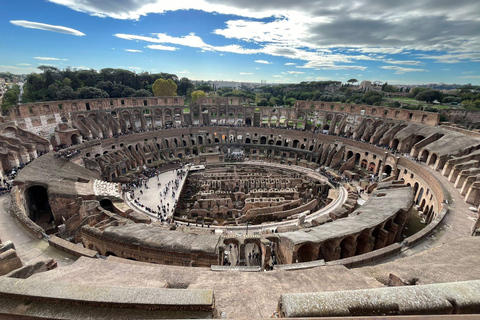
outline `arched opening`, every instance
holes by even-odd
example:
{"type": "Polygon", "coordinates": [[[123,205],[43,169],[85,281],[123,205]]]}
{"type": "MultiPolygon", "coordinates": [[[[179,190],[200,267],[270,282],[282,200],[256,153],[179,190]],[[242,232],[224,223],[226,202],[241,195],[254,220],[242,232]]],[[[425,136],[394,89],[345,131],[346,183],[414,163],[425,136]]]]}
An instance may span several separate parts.
{"type": "Polygon", "coordinates": [[[363,159],[361,163],[361,168],[363,169],[367,169],[368,161],[365,159],[363,159]]]}
{"type": "Polygon", "coordinates": [[[431,156],[429,162],[428,160],[428,165],[434,165],[436,163],[437,159],[437,154],[433,153],[431,156]]]}
{"type": "Polygon", "coordinates": [[[429,154],[429,151],[427,150],[423,150],[420,157],[420,161],[422,162],[426,162],[428,158],[429,154]]]}
{"type": "Polygon", "coordinates": [[[388,176],[390,176],[392,172],[392,167],[389,165],[385,165],[384,169],[384,173],[388,176]]]}
{"type": "Polygon", "coordinates": [[[360,155],[361,154],[357,153],[355,155],[355,165],[358,166],[359,166],[360,162],[360,155]]]}
{"type": "Polygon", "coordinates": [[[26,190],[26,201],[28,213],[30,219],[45,230],[47,234],[56,232],[56,228],[54,224],[54,218],[49,202],[47,190],[44,186],[32,186],[26,190]]]}
{"type": "Polygon", "coordinates": [[[325,130],[329,130],[330,126],[327,124],[325,125],[324,125],[322,129],[325,130]]]}
{"type": "Polygon", "coordinates": [[[353,151],[348,151],[347,155],[346,160],[350,159],[354,154],[353,151]]]}
{"type": "Polygon", "coordinates": [[[251,118],[246,118],[245,123],[247,126],[251,126],[252,122],[251,118]]]}
{"type": "Polygon", "coordinates": [[[315,254],[315,245],[312,243],[306,243],[299,248],[297,252],[297,260],[299,263],[302,262],[306,262],[313,261],[317,258],[315,254]]]}
{"type": "Polygon", "coordinates": [[[423,196],[424,189],[422,188],[421,188],[418,194],[418,196],[416,202],[417,206],[419,204],[423,196]]]}
{"type": "Polygon", "coordinates": [[[397,149],[399,144],[399,140],[397,139],[393,139],[392,143],[391,144],[391,148],[395,150],[397,149]]]}
{"type": "Polygon", "coordinates": [[[113,208],[113,204],[111,200],[109,199],[102,199],[100,202],[100,206],[104,209],[110,212],[115,213],[114,209],[113,208]]]}
{"type": "Polygon", "coordinates": [[[261,137],[260,142],[260,144],[266,144],[266,137],[262,136],[264,137],[261,137]]]}
{"type": "Polygon", "coordinates": [[[374,162],[370,162],[368,167],[368,171],[373,172],[371,173],[375,172],[375,168],[376,166],[374,162]]]}
{"type": "Polygon", "coordinates": [[[77,134],[73,134],[71,137],[71,139],[72,145],[76,145],[81,143],[81,139],[80,138],[77,134]]]}

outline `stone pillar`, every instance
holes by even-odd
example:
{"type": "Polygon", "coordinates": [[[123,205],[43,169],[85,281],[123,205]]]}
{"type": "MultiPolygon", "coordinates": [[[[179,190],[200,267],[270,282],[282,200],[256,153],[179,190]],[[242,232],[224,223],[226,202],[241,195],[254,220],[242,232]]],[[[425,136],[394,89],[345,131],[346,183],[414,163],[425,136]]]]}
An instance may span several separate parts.
{"type": "Polygon", "coordinates": [[[245,255],[246,257],[245,250],[246,250],[245,245],[244,239],[239,239],[238,250],[239,248],[239,256],[238,258],[239,262],[239,266],[245,266],[245,255]]]}
{"type": "Polygon", "coordinates": [[[380,230],[379,234],[377,237],[376,243],[374,249],[375,250],[385,247],[387,242],[389,233],[385,230],[383,228],[381,229],[380,230]]]}

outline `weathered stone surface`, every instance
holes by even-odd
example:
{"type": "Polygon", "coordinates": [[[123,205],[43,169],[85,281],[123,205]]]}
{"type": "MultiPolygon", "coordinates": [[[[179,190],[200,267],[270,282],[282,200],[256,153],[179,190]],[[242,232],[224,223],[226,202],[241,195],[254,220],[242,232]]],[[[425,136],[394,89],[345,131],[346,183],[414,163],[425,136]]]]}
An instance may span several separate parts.
{"type": "Polygon", "coordinates": [[[285,294],[281,296],[278,309],[280,316],[289,318],[302,317],[349,316],[356,315],[371,316],[375,315],[422,314],[480,313],[480,281],[468,281],[416,286],[408,286],[346,291],[311,293],[285,294]]]}

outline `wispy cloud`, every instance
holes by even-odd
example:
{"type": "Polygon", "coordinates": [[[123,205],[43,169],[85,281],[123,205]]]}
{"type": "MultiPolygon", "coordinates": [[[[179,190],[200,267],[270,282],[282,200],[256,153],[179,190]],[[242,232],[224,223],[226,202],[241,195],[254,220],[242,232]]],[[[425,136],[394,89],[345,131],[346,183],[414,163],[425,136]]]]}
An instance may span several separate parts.
{"type": "Polygon", "coordinates": [[[273,62],[271,62],[264,60],[255,60],[254,62],[262,64],[273,64],[273,62]]]}
{"type": "Polygon", "coordinates": [[[407,68],[396,66],[383,66],[380,68],[390,70],[394,70],[396,71],[395,74],[403,74],[407,72],[427,72],[429,71],[425,69],[407,68]]]}
{"type": "Polygon", "coordinates": [[[288,66],[292,66],[297,64],[295,63],[286,63],[283,65],[288,66]]]}
{"type": "Polygon", "coordinates": [[[31,64],[25,63],[19,63],[16,65],[25,66],[31,66],[31,64]]]}
{"type": "Polygon", "coordinates": [[[191,72],[187,70],[182,70],[184,71],[177,71],[174,73],[181,74],[190,74],[191,72]]]}
{"type": "Polygon", "coordinates": [[[137,70],[142,70],[142,68],[138,67],[128,67],[128,69],[137,70]]]}
{"type": "Polygon", "coordinates": [[[135,53],[140,53],[144,51],[133,49],[124,49],[124,51],[135,53]]]}
{"type": "Polygon", "coordinates": [[[150,49],[158,50],[169,51],[174,51],[178,50],[178,48],[169,46],[159,45],[161,44],[158,44],[154,45],[147,45],[146,47],[150,49]]]}
{"type": "Polygon", "coordinates": [[[288,71],[289,74],[305,74],[305,72],[295,71],[288,71]]]}
{"type": "Polygon", "coordinates": [[[19,26],[26,28],[29,28],[42,30],[49,31],[77,36],[85,36],[85,34],[84,33],[74,29],[67,27],[47,24],[29,21],[23,20],[11,20],[10,23],[19,26]]]}
{"type": "Polygon", "coordinates": [[[242,75],[252,75],[255,73],[251,73],[242,72],[238,74],[242,75]]]}
{"type": "Polygon", "coordinates": [[[51,57],[33,57],[34,59],[48,61],[68,61],[68,59],[63,59],[51,57]]]}

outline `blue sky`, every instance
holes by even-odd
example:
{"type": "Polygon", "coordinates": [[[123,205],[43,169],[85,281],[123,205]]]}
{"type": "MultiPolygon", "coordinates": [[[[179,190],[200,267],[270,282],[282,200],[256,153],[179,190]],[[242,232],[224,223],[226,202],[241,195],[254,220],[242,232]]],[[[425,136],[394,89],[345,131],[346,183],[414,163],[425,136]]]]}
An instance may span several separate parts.
{"type": "Polygon", "coordinates": [[[165,72],[200,80],[226,80],[252,82],[293,83],[304,81],[339,80],[345,81],[351,78],[400,84],[445,83],[480,84],[480,0],[409,0],[396,2],[373,0],[340,0],[335,2],[323,0],[187,0],[168,3],[161,0],[3,0],[0,15],[0,44],[0,71],[19,73],[39,72],[37,65],[50,65],[60,68],[124,68],[132,71],[165,72]]]}

